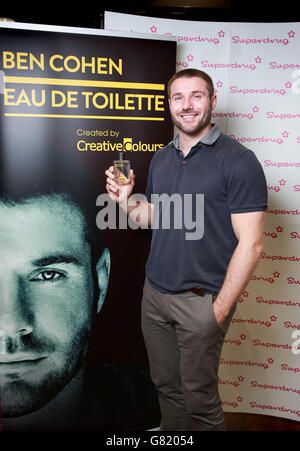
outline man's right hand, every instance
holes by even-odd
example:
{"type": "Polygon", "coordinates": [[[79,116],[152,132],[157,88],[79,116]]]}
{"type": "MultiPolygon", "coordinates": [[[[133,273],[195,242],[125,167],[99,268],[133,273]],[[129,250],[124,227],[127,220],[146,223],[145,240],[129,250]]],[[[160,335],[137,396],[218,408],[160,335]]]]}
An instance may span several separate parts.
{"type": "Polygon", "coordinates": [[[130,182],[124,185],[120,185],[115,181],[114,168],[115,167],[111,166],[104,172],[107,176],[106,182],[106,189],[109,195],[112,200],[119,204],[126,203],[128,198],[131,194],[133,190],[134,185],[135,175],[132,169],[130,171],[130,182]]]}

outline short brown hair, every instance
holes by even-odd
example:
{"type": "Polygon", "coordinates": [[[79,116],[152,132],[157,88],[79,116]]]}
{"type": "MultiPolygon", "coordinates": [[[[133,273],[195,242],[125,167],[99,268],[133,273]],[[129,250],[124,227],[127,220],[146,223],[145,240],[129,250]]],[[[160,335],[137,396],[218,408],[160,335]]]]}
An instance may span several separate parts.
{"type": "Polygon", "coordinates": [[[206,82],[209,94],[210,100],[214,94],[214,87],[213,82],[210,76],[206,73],[200,70],[191,68],[189,69],[184,69],[176,73],[169,79],[167,87],[168,93],[168,97],[170,97],[170,89],[172,84],[176,79],[184,77],[198,77],[202,79],[206,82]]]}

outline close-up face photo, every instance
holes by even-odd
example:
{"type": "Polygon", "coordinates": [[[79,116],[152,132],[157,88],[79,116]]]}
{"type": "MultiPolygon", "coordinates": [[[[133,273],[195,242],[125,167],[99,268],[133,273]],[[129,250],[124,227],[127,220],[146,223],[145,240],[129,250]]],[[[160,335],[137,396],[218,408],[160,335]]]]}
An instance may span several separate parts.
{"type": "Polygon", "coordinates": [[[193,135],[198,133],[206,126],[210,124],[212,113],[216,105],[216,98],[215,93],[211,99],[206,81],[198,77],[181,77],[174,80],[170,87],[170,94],[169,101],[171,117],[175,126],[183,132],[189,135],[193,135]]]}
{"type": "Polygon", "coordinates": [[[2,417],[19,416],[39,408],[57,394],[70,380],[82,366],[85,360],[95,312],[95,304],[91,260],[91,249],[85,238],[85,220],[79,209],[59,197],[44,197],[30,199],[18,204],[7,204],[0,202],[1,219],[0,232],[1,266],[0,287],[1,291],[0,306],[0,373],[2,417]]]}

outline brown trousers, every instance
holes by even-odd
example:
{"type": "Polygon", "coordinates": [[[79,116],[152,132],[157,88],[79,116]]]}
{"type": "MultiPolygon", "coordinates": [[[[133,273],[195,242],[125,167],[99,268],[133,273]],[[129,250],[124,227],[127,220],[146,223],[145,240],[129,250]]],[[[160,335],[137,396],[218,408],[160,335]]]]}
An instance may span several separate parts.
{"type": "Polygon", "coordinates": [[[212,304],[215,298],[211,294],[207,294],[202,297],[189,292],[178,294],[163,294],[154,289],[146,279],[144,287],[142,303],[142,329],[150,363],[151,376],[156,388],[159,400],[161,413],[161,430],[172,431],[180,430],[211,431],[224,430],[224,416],[218,390],[218,370],[223,342],[235,309],[231,313],[220,329],[214,314],[212,304]]]}

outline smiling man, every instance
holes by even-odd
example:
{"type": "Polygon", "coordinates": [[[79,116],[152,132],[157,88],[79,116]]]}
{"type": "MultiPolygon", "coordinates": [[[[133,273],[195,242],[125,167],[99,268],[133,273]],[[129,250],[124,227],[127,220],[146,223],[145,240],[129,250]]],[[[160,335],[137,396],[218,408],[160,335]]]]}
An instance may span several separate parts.
{"type": "MultiPolygon", "coordinates": [[[[146,192],[148,201],[136,207],[130,203],[129,209],[125,202],[133,190],[135,174],[131,172],[131,183],[123,187],[116,184],[112,168],[106,171],[107,179],[107,190],[113,200],[120,203],[131,214],[135,208],[139,208],[140,218],[144,217],[152,225],[156,206],[151,203],[152,195],[182,196],[183,204],[187,195],[195,197],[200,194],[204,196],[204,233],[194,239],[188,239],[185,227],[176,227],[175,220],[168,230],[153,228],[150,253],[146,266],[146,278],[142,302],[142,327],[149,358],[152,378],[155,384],[159,399],[162,419],[161,430],[225,430],[224,417],[218,391],[218,370],[222,345],[239,297],[248,282],[261,254],[264,213],[267,206],[267,189],[264,173],[254,153],[221,132],[217,125],[211,123],[212,112],[216,106],[216,96],[211,76],[197,69],[187,69],[178,72],[169,80],[168,87],[170,114],[178,130],[177,136],[164,148],[156,152],[151,162],[146,192]]],[[[190,217],[195,217],[196,203],[184,204],[190,217]]]]}

